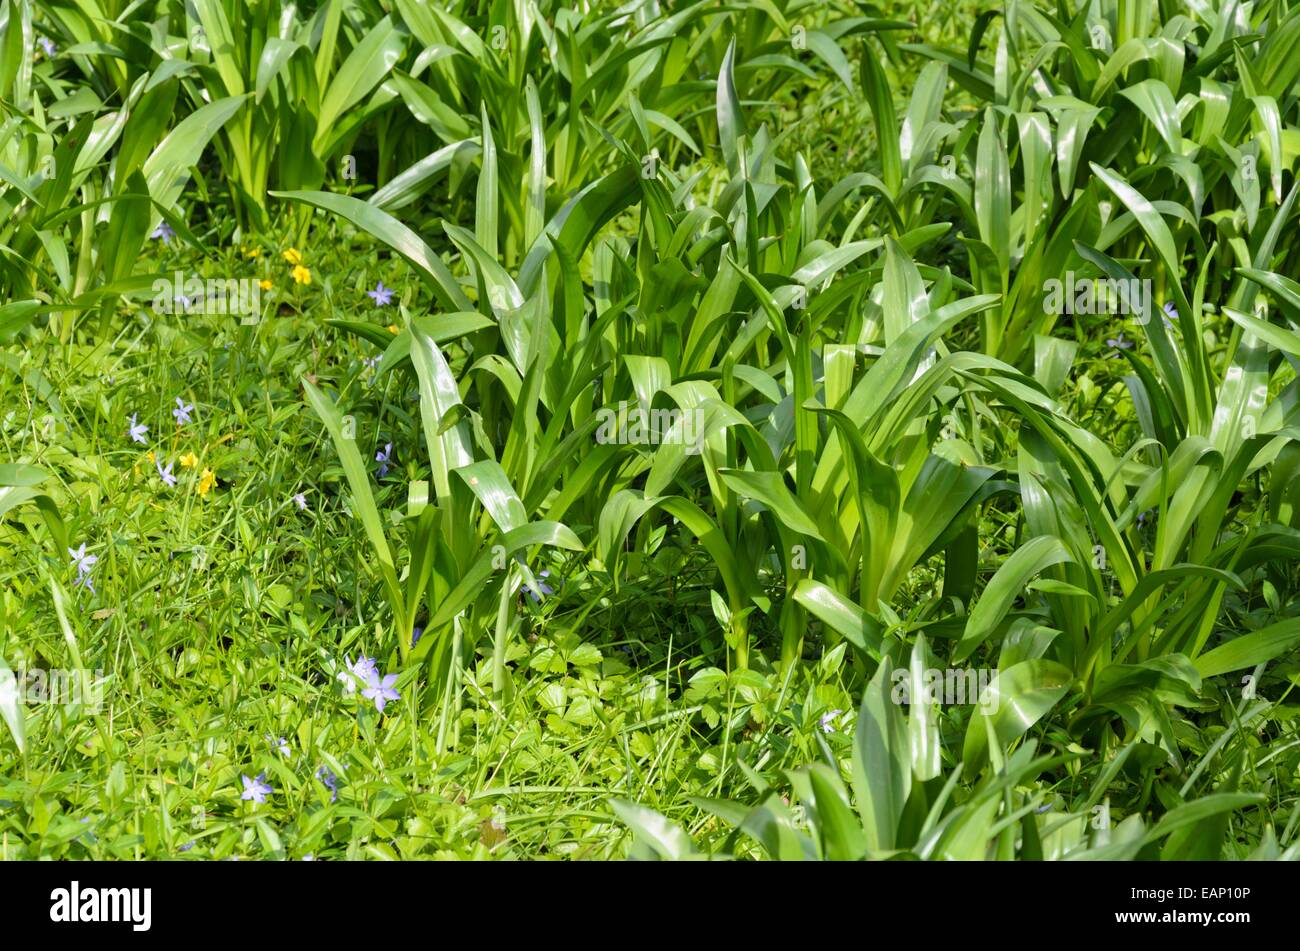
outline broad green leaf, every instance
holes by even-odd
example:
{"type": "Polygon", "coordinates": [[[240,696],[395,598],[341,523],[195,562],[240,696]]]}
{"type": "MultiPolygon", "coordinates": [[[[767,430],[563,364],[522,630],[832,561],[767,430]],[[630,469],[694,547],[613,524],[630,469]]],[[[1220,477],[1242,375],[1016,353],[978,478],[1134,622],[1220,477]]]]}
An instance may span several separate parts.
{"type": "Polygon", "coordinates": [[[964,770],[967,776],[975,775],[989,755],[988,744],[990,735],[1003,748],[1019,739],[1063,697],[1073,681],[1070,670],[1057,662],[1041,659],[1031,659],[1016,664],[998,672],[982,693],[970,719],[963,747],[964,770]]]}
{"type": "Polygon", "coordinates": [[[1267,662],[1300,645],[1300,619],[1285,620],[1253,632],[1236,636],[1217,647],[1197,657],[1193,663],[1202,677],[1211,677],[1267,662]]]}
{"type": "Polygon", "coordinates": [[[196,166],[204,150],[214,135],[229,121],[248,99],[248,93],[214,101],[201,107],[180,121],[153,151],[142,166],[151,199],[159,206],[171,208],[179,197],[192,167],[196,166]]]}
{"type": "Polygon", "coordinates": [[[992,634],[1031,579],[1050,566],[1074,560],[1059,538],[1040,536],[1030,540],[1014,551],[1000,567],[984,590],[971,615],[953,656],[954,661],[960,661],[970,656],[977,647],[992,634]]]}
{"type": "Polygon", "coordinates": [[[828,625],[865,653],[874,658],[878,658],[884,627],[854,603],[823,583],[809,578],[799,580],[793,594],[795,600],[821,621],[828,625]]]}
{"type": "Polygon", "coordinates": [[[891,850],[898,847],[899,826],[912,784],[909,741],[906,722],[892,696],[893,666],[886,657],[865,690],[858,718],[854,742],[852,780],[868,848],[871,852],[891,850]]]}

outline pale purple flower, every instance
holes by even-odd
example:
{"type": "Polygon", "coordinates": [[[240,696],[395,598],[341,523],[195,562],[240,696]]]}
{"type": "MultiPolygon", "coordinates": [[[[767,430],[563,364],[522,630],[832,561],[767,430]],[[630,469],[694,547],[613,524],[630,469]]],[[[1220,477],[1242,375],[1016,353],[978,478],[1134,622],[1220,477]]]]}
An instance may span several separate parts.
{"type": "Polygon", "coordinates": [[[1127,341],[1122,331],[1117,338],[1107,338],[1106,342],[1109,347],[1120,349],[1129,349],[1133,347],[1133,341],[1127,341]]]}
{"type": "Polygon", "coordinates": [[[300,492],[296,494],[292,497],[292,501],[298,506],[299,510],[307,510],[307,504],[305,494],[300,492]]]}
{"type": "Polygon", "coordinates": [[[172,473],[174,463],[168,463],[165,469],[162,467],[161,462],[156,460],[155,465],[162,480],[169,487],[174,487],[177,481],[175,476],[172,473]]]}
{"type": "Polygon", "coordinates": [[[141,444],[146,444],[145,436],[147,435],[148,429],[145,425],[137,423],[137,414],[132,414],[129,419],[130,427],[129,425],[128,436],[135,442],[141,444]]]}
{"type": "Polygon", "coordinates": [[[49,37],[39,37],[38,42],[47,58],[53,58],[57,52],[57,46],[49,37]]]}
{"type": "Polygon", "coordinates": [[[554,589],[540,579],[550,577],[550,569],[544,569],[536,576],[537,584],[536,588],[526,582],[522,585],[525,592],[534,603],[538,602],[544,597],[555,594],[554,589]]]}
{"type": "Polygon", "coordinates": [[[331,791],[331,802],[336,802],[338,798],[338,778],[326,766],[321,766],[317,771],[316,776],[322,783],[325,787],[331,791]]]}
{"type": "Polygon", "coordinates": [[[338,673],[336,679],[342,682],[345,693],[350,694],[354,692],[358,681],[365,685],[370,685],[378,682],[378,674],[375,659],[364,656],[360,656],[354,666],[345,656],[345,670],[338,673]]]}
{"type": "Polygon", "coordinates": [[[377,369],[378,365],[382,360],[384,354],[378,354],[372,357],[363,358],[362,361],[363,365],[372,371],[377,369]]]}
{"type": "Polygon", "coordinates": [[[77,568],[79,574],[84,574],[89,573],[98,559],[95,555],[86,553],[86,544],[83,542],[77,550],[68,549],[68,553],[73,558],[73,563],[77,568]]]}
{"type": "Polygon", "coordinates": [[[822,715],[819,722],[820,727],[824,733],[829,733],[834,732],[834,722],[844,712],[839,709],[833,709],[822,715]]]}
{"type": "Polygon", "coordinates": [[[180,852],[188,852],[193,848],[195,844],[195,840],[191,840],[178,848],[180,852]]]}
{"type": "Polygon", "coordinates": [[[419,626],[414,626],[412,634],[412,648],[414,648],[418,643],[423,633],[423,628],[419,626]]]}
{"type": "Polygon", "coordinates": [[[175,401],[177,405],[172,411],[178,425],[182,425],[191,422],[190,413],[194,410],[194,405],[187,405],[181,397],[177,397],[175,401]]]}
{"type": "Polygon", "coordinates": [[[400,694],[393,686],[397,679],[397,674],[388,674],[380,681],[376,672],[367,689],[362,691],[362,696],[373,700],[377,711],[382,712],[388,701],[400,699],[400,694]]]}
{"type": "Polygon", "coordinates": [[[92,594],[96,594],[91,577],[91,572],[98,559],[95,555],[86,553],[86,545],[84,541],[77,550],[69,548],[68,552],[78,572],[74,586],[85,586],[92,594]]]}
{"type": "Polygon", "coordinates": [[[265,737],[270,745],[276,747],[281,754],[287,758],[291,757],[291,748],[287,741],[283,736],[275,737],[269,734],[265,737]]]}
{"type": "Polygon", "coordinates": [[[376,659],[370,657],[360,656],[356,664],[352,669],[357,676],[368,683],[376,681],[379,678],[376,659]]]}
{"type": "Polygon", "coordinates": [[[393,292],[393,288],[387,288],[379,281],[375,289],[367,292],[367,295],[374,301],[377,306],[385,306],[391,303],[393,292]]]}
{"type": "Polygon", "coordinates": [[[263,804],[266,800],[266,796],[274,792],[273,788],[265,782],[265,772],[257,776],[255,780],[241,774],[244,789],[241,795],[241,800],[251,800],[258,804],[263,804]]]}
{"type": "Polygon", "coordinates": [[[382,451],[376,453],[375,460],[381,463],[377,476],[379,478],[385,477],[389,470],[389,464],[391,460],[392,443],[387,443],[382,451]]]}
{"type": "Polygon", "coordinates": [[[166,221],[162,221],[149,236],[154,239],[160,240],[165,244],[169,243],[170,239],[176,235],[172,228],[166,221]]]}

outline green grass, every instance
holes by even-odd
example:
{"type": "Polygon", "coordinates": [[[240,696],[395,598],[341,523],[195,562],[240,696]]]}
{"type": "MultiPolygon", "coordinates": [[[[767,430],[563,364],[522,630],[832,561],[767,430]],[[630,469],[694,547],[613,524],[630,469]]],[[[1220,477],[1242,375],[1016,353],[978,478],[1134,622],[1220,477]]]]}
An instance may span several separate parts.
{"type": "Polygon", "coordinates": [[[347,2],[306,5],[287,20],[272,3],[0,4],[0,857],[11,858],[602,858],[1243,859],[1298,855],[1300,748],[1294,717],[1300,641],[1297,380],[1300,286],[1295,285],[1300,9],[1263,2],[1243,20],[1221,5],[1180,12],[1152,2],[1087,7],[772,3],[536,7],[347,2]],[[157,313],[155,281],[175,275],[263,283],[258,314],[157,313]],[[102,669],[104,705],[18,703],[5,669],[102,669]],[[1051,284],[1077,278],[1149,288],[1149,318],[1052,304],[1051,284]],[[979,671],[980,697],[925,699],[927,671],[979,671]],[[397,694],[381,711],[344,670],[364,656],[397,694]],[[663,417],[647,438],[607,438],[629,409],[663,417]],[[85,543],[93,593],[67,554],[85,543]],[[241,798],[256,777],[271,793],[241,798]]]}
{"type": "MultiPolygon", "coordinates": [[[[287,856],[610,855],[622,836],[605,803],[614,791],[666,807],[698,788],[720,788],[721,755],[693,723],[702,704],[673,701],[721,637],[691,622],[711,573],[706,561],[683,552],[671,577],[660,574],[622,592],[618,602],[578,608],[602,578],[571,572],[557,596],[529,615],[529,634],[509,651],[520,687],[504,710],[493,706],[489,658],[464,673],[468,708],[453,723],[416,705],[419,680],[399,679],[403,699],[380,716],[368,704],[346,699],[333,678],[348,656],[375,655],[388,670],[395,664],[382,597],[358,570],[358,542],[319,423],[303,404],[298,377],[328,371],[357,389],[359,404],[409,420],[415,394],[362,364],[377,348],[338,338],[310,314],[328,302],[383,330],[401,307],[377,308],[361,290],[380,280],[415,297],[407,268],[332,252],[305,252],[315,272],[310,288],[296,288],[268,242],[258,259],[232,253],[218,266],[273,276],[287,313],[251,328],[196,314],[176,328],[161,320],[97,347],[51,348],[46,360],[24,368],[30,386],[59,393],[63,414],[47,434],[29,388],[4,423],[6,454],[64,474],[56,491],[71,539],[97,556],[95,593],[72,589],[70,619],[79,645],[106,672],[105,711],[94,717],[34,706],[26,719],[30,748],[5,781],[5,855],[124,858],[186,854],[219,858],[268,850],[287,856]],[[276,791],[270,808],[240,808],[241,776],[265,771],[276,791]],[[192,451],[199,461],[167,489],[146,453],[171,463],[192,451]],[[178,394],[195,407],[191,425],[177,426],[170,413],[178,394]],[[336,803],[314,774],[322,767],[343,778],[336,803]],[[130,414],[149,427],[147,447],[125,438],[130,414]],[[196,492],[201,469],[212,468],[219,482],[204,498],[196,492]],[[502,808],[510,835],[499,845],[490,825],[502,808]],[[437,736],[450,732],[452,752],[437,753],[437,736]],[[282,736],[291,751],[286,759],[272,744],[282,736]],[[665,601],[662,588],[672,583],[682,594],[665,601]],[[575,614],[581,614],[586,638],[573,633],[575,614]]],[[[67,650],[51,608],[47,571],[66,590],[76,577],[63,560],[24,543],[5,572],[3,615],[10,666],[62,666],[67,650]]],[[[394,438],[395,469],[376,492],[381,506],[404,505],[411,447],[394,438]]],[[[162,251],[157,268],[188,267],[190,254],[162,251]]],[[[394,437],[359,424],[359,444],[394,437]]],[[[820,692],[847,708],[848,693],[824,683],[820,692]]],[[[804,740],[789,752],[792,764],[813,748],[804,740]]]]}

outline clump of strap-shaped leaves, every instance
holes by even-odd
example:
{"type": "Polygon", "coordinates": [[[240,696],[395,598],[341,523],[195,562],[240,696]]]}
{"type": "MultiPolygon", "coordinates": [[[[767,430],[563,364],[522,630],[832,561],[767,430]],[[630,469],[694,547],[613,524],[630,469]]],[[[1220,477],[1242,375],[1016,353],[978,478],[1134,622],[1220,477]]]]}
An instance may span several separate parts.
{"type": "MultiPolygon", "coordinates": [[[[425,465],[399,520],[382,517],[348,409],[354,395],[305,382],[306,397],[334,440],[402,660],[429,666],[432,701],[459,703],[458,671],[488,641],[498,698],[508,690],[507,649],[522,629],[520,590],[539,590],[542,567],[595,566],[602,581],[578,614],[642,581],[667,539],[703,563],[731,666],[792,676],[811,652],[846,644],[845,681],[863,692],[849,787],[829,761],[785,776],[809,823],[798,822],[769,781],[751,773],[758,804],[700,803],[770,857],[1206,857],[1222,854],[1240,822],[1266,858],[1293,840],[1299,811],[1276,834],[1241,777],[1294,762],[1256,748],[1256,732],[1287,730],[1284,714],[1257,690],[1286,683],[1300,628],[1290,609],[1300,537],[1296,404],[1300,286],[1294,280],[1300,11],[1285,3],[1006,3],[976,15],[959,49],[918,41],[917,29],[869,6],[776,2],[632,4],[586,12],[557,2],[321,3],[308,13],[268,1],[0,3],[0,341],[48,327],[66,345],[88,314],[105,333],[118,303],[151,287],[133,265],[161,222],[192,245],[181,201],[200,164],[230,192],[238,240],[265,227],[276,208],[315,206],[369,233],[411,263],[433,300],[395,335],[363,323],[332,322],[385,348],[382,372],[407,378],[417,390],[425,465]],[[1121,396],[1090,407],[1080,398],[1095,342],[1114,331],[1114,316],[1070,312],[1049,303],[1050,283],[1067,275],[1151,287],[1114,358],[1121,396]],[[965,712],[889,701],[891,675],[946,666],[989,666],[988,704],[965,712]],[[830,88],[850,103],[853,167],[832,180],[796,118],[808,91],[830,88]],[[601,441],[601,418],[621,407],[677,413],[648,441],[601,441]],[[1109,830],[1092,821],[1110,797],[1133,811],[1109,830]],[[56,44],[58,61],[41,54],[37,34],[56,44]]],[[[61,556],[66,539],[43,471],[22,464],[0,470],[0,516],[36,505],[61,556]]],[[[628,804],[619,813],[659,855],[686,856],[696,848],[664,820],[628,804]]],[[[9,694],[0,703],[11,731],[21,719],[9,694]]]]}
{"type": "MultiPolygon", "coordinates": [[[[909,714],[927,741],[889,769],[896,790],[856,789],[859,810],[936,808],[941,768],[999,790],[1064,763],[1029,758],[1030,733],[1067,737],[1101,753],[1091,773],[1103,790],[1120,755],[1170,767],[1164,806],[1187,822],[1168,855],[1219,849],[1222,813],[1259,802],[1233,792],[1248,746],[1238,735],[1194,765],[1178,738],[1213,695],[1232,721],[1270,720],[1274,707],[1248,695],[1237,705],[1209,682],[1225,673],[1257,679],[1300,640],[1300,624],[1288,616],[1247,631],[1226,610],[1296,559],[1294,378],[1300,289],[1282,273],[1293,255],[1297,13],[1272,5],[1249,20],[1210,4],[1163,22],[1157,4],[1071,11],[1012,2],[977,19],[967,50],[895,42],[895,22],[856,16],[822,23],[807,37],[815,61],[860,96],[877,134],[863,170],[821,183],[814,156],[789,148],[759,104],[792,76],[787,14],[765,7],[558,18],[547,25],[506,12],[500,47],[435,16],[421,27],[454,51],[429,57],[427,83],[451,83],[464,57],[483,71],[456,89],[463,125],[442,130],[440,146],[366,200],[333,192],[293,191],[278,196],[326,209],[387,243],[425,278],[437,305],[392,339],[351,326],[385,345],[384,372],[414,374],[433,488],[426,508],[414,504],[405,582],[373,502],[358,503],[395,616],[399,651],[432,660],[436,683],[451,683],[469,647],[490,636],[498,665],[518,623],[518,596],[548,545],[603,566],[616,593],[666,532],[705,553],[716,570],[715,610],[735,666],[796,667],[815,624],[822,644],[849,643],[849,676],[864,688],[892,664],[993,665],[1000,715],[909,714]],[[1132,426],[1112,445],[1079,420],[1065,394],[1082,348],[1108,326],[1094,316],[1044,308],[1050,282],[1071,271],[1083,280],[1146,281],[1153,290],[1129,324],[1139,346],[1119,349],[1132,426]],[[703,433],[693,448],[676,432],[647,445],[597,441],[600,413],[624,404],[698,414],[703,433]],[[447,217],[420,234],[398,220],[435,176],[469,167],[475,180],[472,229],[447,217]],[[902,62],[919,64],[909,89],[890,83],[902,62]],[[1262,494],[1253,510],[1242,507],[1241,488],[1253,482],[1262,494]],[[427,614],[426,638],[411,652],[410,629],[427,614]]],[[[991,794],[982,837],[947,845],[925,824],[887,833],[877,817],[844,848],[956,855],[1003,850],[1022,806],[991,794]]],[[[341,411],[321,391],[308,391],[339,446],[356,500],[370,495],[365,470],[336,425],[341,411]]],[[[1124,855],[1148,854],[1174,823],[1124,837],[1124,855]]],[[[1098,787],[1075,784],[1069,809],[1086,816],[1098,787]]],[[[1091,847],[1084,830],[1057,851],[1091,847]]]]}

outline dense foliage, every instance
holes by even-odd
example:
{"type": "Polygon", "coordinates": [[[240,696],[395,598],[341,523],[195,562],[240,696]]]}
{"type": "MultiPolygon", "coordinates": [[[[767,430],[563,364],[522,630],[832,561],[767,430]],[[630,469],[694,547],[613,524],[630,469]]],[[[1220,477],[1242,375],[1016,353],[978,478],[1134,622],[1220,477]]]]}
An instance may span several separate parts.
{"type": "Polygon", "coordinates": [[[1290,858],[1300,854],[1300,741],[1291,691],[1300,673],[1300,285],[1288,276],[1300,261],[1300,6],[1284,0],[1008,0],[1004,5],[786,2],[371,0],[0,0],[0,849],[5,857],[251,857],[1290,858]],[[56,698],[57,671],[80,673],[95,689],[56,698]]]}

